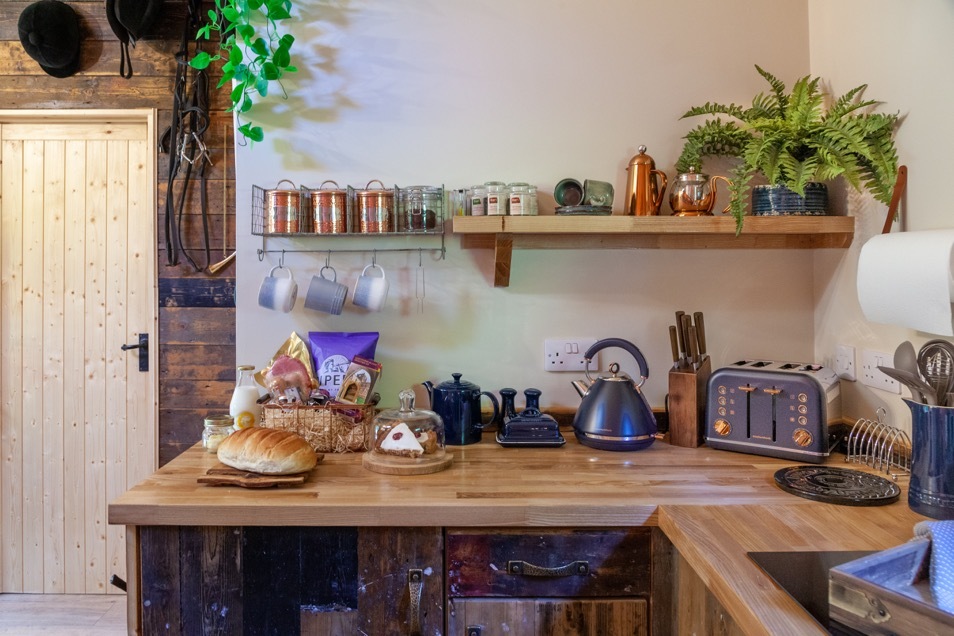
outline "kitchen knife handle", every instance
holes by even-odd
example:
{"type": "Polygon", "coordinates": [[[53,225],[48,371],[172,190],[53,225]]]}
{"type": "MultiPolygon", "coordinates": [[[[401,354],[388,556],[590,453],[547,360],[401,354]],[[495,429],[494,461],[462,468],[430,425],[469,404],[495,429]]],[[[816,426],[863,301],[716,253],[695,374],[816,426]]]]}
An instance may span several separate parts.
{"type": "Polygon", "coordinates": [[[699,353],[697,343],[697,337],[698,333],[695,326],[689,326],[689,341],[690,359],[693,364],[699,363],[698,355],[699,353]]]}
{"type": "Polygon", "coordinates": [[[680,355],[680,360],[687,351],[687,344],[685,340],[685,333],[683,330],[683,318],[686,312],[680,311],[675,311],[677,335],[678,348],[680,355]]]}
{"type": "Polygon", "coordinates": [[[676,326],[672,325],[669,329],[672,353],[674,363],[679,363],[680,359],[677,330],[676,326]]]}
{"type": "Polygon", "coordinates": [[[707,352],[706,340],[703,313],[701,312],[694,312],[694,317],[697,335],[699,353],[700,357],[704,357],[707,352]]]}
{"type": "Polygon", "coordinates": [[[684,314],[681,318],[682,322],[681,329],[683,340],[685,346],[684,351],[685,356],[688,360],[690,357],[690,328],[692,320],[691,316],[684,314]]]}

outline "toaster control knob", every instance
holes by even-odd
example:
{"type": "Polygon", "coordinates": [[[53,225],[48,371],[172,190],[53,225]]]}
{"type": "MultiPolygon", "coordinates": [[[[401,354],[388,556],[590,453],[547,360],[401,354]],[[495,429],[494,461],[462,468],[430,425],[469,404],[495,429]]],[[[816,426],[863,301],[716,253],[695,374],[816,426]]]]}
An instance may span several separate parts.
{"type": "Polygon", "coordinates": [[[796,430],[793,434],[793,440],[798,446],[805,447],[810,445],[813,441],[813,437],[809,431],[800,428],[796,430]]]}
{"type": "Polygon", "coordinates": [[[808,408],[805,404],[800,404],[798,407],[798,412],[803,415],[808,413],[808,408]]]}
{"type": "Polygon", "coordinates": [[[799,401],[800,402],[804,403],[808,401],[808,397],[807,394],[803,393],[799,393],[797,397],[799,401]]]}
{"type": "Polygon", "coordinates": [[[716,433],[722,436],[726,436],[730,434],[731,430],[731,424],[727,420],[719,418],[715,421],[713,426],[716,433]]]}

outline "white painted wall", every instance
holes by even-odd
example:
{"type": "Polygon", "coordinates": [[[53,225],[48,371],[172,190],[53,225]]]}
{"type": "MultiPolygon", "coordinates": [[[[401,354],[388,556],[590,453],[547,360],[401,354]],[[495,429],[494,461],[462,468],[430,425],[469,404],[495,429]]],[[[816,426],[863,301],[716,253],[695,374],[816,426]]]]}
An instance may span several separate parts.
{"type": "MultiPolygon", "coordinates": [[[[828,79],[832,90],[839,94],[859,84],[868,83],[866,97],[883,101],[885,112],[899,112],[905,117],[896,138],[901,162],[909,167],[905,213],[907,230],[923,230],[954,227],[950,199],[943,195],[951,180],[950,148],[954,139],[954,123],[950,106],[954,93],[954,39],[954,4],[946,0],[925,0],[903,3],[886,0],[809,0],[811,73],[828,79]]],[[[858,218],[855,239],[849,251],[815,253],[815,358],[828,357],[838,343],[854,345],[859,353],[864,348],[892,353],[902,340],[911,340],[916,348],[936,335],[866,321],[856,297],[857,260],[862,244],[881,231],[887,209],[865,196],[850,196],[848,210],[858,218]]],[[[910,413],[899,397],[854,383],[842,383],[847,410],[853,416],[872,417],[879,406],[888,409],[892,423],[910,430],[910,413]]]]}
{"type": "MultiPolygon", "coordinates": [[[[459,237],[448,236],[446,261],[425,260],[426,296],[423,314],[415,311],[416,254],[378,254],[392,282],[389,304],[381,314],[367,314],[349,304],[341,317],[312,314],[299,305],[287,316],[257,307],[259,281],[278,260],[273,254],[260,263],[255,255],[262,239],[250,235],[251,186],[274,187],[281,178],[315,186],[326,178],[361,187],[372,178],[399,185],[434,184],[461,187],[491,179],[536,182],[542,192],[541,213],[552,213],[553,184],[565,177],[605,179],[624,191],[626,165],[640,143],[647,145],[658,166],[672,177],[683,134],[697,122],[678,120],[686,108],[711,100],[745,103],[767,86],[754,70],[756,62],[789,82],[809,71],[808,3],[725,0],[719,3],[582,0],[384,1],[325,2],[297,0],[301,21],[294,26],[300,76],[288,83],[289,101],[271,99],[255,109],[268,134],[265,143],[237,148],[238,223],[237,361],[263,366],[291,331],[381,331],[378,358],[385,366],[380,388],[386,405],[394,405],[401,387],[426,379],[445,380],[456,370],[485,389],[540,387],[543,405],[574,406],[579,402],[569,383],[576,375],[541,371],[545,336],[622,337],[638,344],[650,363],[647,393],[653,406],[662,406],[671,362],[667,333],[675,310],[706,312],[711,353],[717,366],[745,356],[810,361],[814,350],[815,261],[827,258],[796,250],[555,250],[515,252],[510,288],[493,288],[490,250],[461,250],[459,237]]],[[[365,254],[333,256],[339,279],[351,285],[376,246],[410,243],[349,237],[336,239],[269,240],[268,249],[368,249],[365,254]]],[[[287,254],[286,259],[303,287],[324,262],[324,255],[287,254]]],[[[616,359],[632,370],[622,351],[610,350],[603,356],[603,366],[616,359]]]]}

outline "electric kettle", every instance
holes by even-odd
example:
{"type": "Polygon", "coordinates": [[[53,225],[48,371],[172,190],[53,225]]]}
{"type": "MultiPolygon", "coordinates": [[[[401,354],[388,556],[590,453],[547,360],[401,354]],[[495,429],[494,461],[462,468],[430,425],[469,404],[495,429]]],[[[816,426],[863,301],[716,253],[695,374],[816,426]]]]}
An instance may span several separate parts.
{"type": "Polygon", "coordinates": [[[584,353],[586,381],[578,380],[571,383],[583,399],[574,419],[573,426],[575,435],[581,444],[601,450],[622,451],[640,450],[653,444],[657,430],[655,417],[649,404],[640,388],[648,377],[648,368],[645,358],[633,343],[617,338],[599,340],[584,353]],[[593,380],[589,373],[589,363],[596,353],[609,347],[618,347],[630,353],[636,359],[641,377],[639,383],[635,383],[628,375],[619,372],[619,365],[615,362],[610,365],[611,376],[601,376],[593,380]]]}

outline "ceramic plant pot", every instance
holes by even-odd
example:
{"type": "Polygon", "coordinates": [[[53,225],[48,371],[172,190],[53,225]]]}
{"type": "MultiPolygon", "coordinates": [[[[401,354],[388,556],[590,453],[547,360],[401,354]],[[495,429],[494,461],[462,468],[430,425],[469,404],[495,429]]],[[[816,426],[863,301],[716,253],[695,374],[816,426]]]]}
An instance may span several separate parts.
{"type": "Polygon", "coordinates": [[[784,186],[772,185],[761,185],[753,187],[752,196],[752,214],[756,216],[807,215],[826,215],[828,206],[828,191],[826,183],[811,182],[806,184],[804,197],[784,186]]]}

